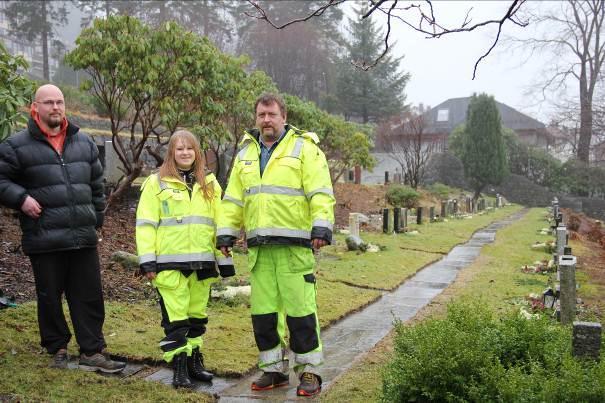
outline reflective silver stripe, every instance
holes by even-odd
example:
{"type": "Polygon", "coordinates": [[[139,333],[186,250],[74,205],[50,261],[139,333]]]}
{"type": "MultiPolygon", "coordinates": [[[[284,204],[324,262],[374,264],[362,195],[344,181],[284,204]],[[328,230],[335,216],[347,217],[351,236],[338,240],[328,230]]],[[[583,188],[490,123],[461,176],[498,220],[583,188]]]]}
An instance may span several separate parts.
{"type": "Polygon", "coordinates": [[[244,207],[244,203],[241,201],[230,196],[226,194],[225,194],[223,198],[223,200],[229,201],[241,207],[244,207]]]}
{"type": "Polygon", "coordinates": [[[250,143],[251,142],[247,142],[244,146],[238,153],[238,157],[241,161],[244,157],[246,152],[248,147],[249,147],[250,143]]]}
{"type": "Polygon", "coordinates": [[[312,226],[315,227],[323,227],[333,230],[333,223],[329,222],[331,221],[321,219],[317,219],[313,221],[312,226]]]}
{"type": "Polygon", "coordinates": [[[301,153],[304,141],[305,140],[301,137],[298,137],[296,141],[290,156],[298,159],[301,153]]]}
{"type": "Polygon", "coordinates": [[[268,194],[277,194],[295,196],[305,196],[303,189],[297,189],[283,186],[271,185],[261,185],[259,186],[251,187],[245,192],[245,196],[257,194],[261,193],[268,194]]]}
{"type": "Polygon", "coordinates": [[[156,255],[153,253],[151,253],[149,254],[140,255],[139,258],[139,264],[142,264],[147,262],[156,261],[156,255]]]}
{"type": "Polygon", "coordinates": [[[248,239],[258,236],[277,236],[290,237],[297,238],[310,239],[310,232],[304,230],[300,230],[280,228],[259,228],[250,231],[246,233],[248,239]]]}
{"type": "Polygon", "coordinates": [[[315,190],[314,190],[306,194],[306,198],[310,200],[315,194],[319,193],[323,193],[328,195],[334,197],[334,194],[332,189],[328,188],[320,188],[315,190]]]}
{"type": "Polygon", "coordinates": [[[160,189],[163,190],[167,189],[168,187],[168,185],[162,180],[160,180],[159,183],[160,189]]]}
{"type": "Polygon", "coordinates": [[[219,256],[218,258],[217,256],[217,261],[218,265],[223,266],[229,265],[233,265],[233,259],[234,258],[230,257],[219,256]]]}
{"type": "Polygon", "coordinates": [[[172,344],[177,342],[175,341],[170,340],[168,341],[161,341],[159,342],[159,346],[162,347],[162,346],[172,344]]]}
{"type": "Polygon", "coordinates": [[[140,226],[149,225],[154,226],[152,227],[157,228],[158,224],[158,222],[152,220],[146,219],[137,219],[136,222],[136,226],[140,226]]]}
{"type": "Polygon", "coordinates": [[[283,364],[284,355],[283,350],[279,344],[276,347],[270,350],[262,351],[259,352],[259,366],[263,371],[268,372],[281,372],[283,364]]]}
{"type": "Polygon", "coordinates": [[[180,219],[174,217],[162,218],[159,225],[162,226],[171,226],[193,224],[201,224],[210,226],[214,226],[216,224],[212,218],[201,216],[185,216],[180,219]]]}
{"type": "MultiPolygon", "coordinates": [[[[323,363],[323,356],[322,351],[314,351],[309,353],[301,354],[295,354],[295,361],[296,365],[305,364],[313,366],[317,366],[323,363]]],[[[315,371],[310,371],[313,372],[315,371]]]]}
{"type": "Polygon", "coordinates": [[[215,257],[213,253],[190,253],[188,254],[181,254],[161,255],[157,256],[156,262],[159,263],[188,262],[199,261],[215,261],[215,257]]]}
{"type": "Polygon", "coordinates": [[[225,227],[223,228],[218,228],[216,232],[216,236],[226,236],[224,235],[238,237],[240,233],[241,232],[237,229],[225,227]]]}

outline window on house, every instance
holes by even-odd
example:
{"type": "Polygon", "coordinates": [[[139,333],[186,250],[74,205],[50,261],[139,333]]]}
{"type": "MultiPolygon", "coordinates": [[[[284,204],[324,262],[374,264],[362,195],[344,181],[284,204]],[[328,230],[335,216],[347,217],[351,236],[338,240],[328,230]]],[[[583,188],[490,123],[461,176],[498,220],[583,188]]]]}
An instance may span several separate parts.
{"type": "Polygon", "coordinates": [[[449,120],[449,109],[439,109],[437,113],[437,121],[440,122],[445,122],[449,120]]]}

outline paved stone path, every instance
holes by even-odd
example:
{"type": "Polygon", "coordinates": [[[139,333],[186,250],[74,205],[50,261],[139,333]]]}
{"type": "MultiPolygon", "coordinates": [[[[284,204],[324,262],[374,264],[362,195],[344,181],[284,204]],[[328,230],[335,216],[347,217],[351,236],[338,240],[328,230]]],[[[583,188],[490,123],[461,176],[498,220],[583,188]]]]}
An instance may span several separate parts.
{"type": "MultiPolygon", "coordinates": [[[[347,370],[359,355],[368,351],[378,342],[387,335],[392,328],[394,320],[407,321],[452,283],[460,270],[471,264],[478,256],[483,246],[494,241],[497,230],[521,218],[527,211],[522,210],[475,233],[467,243],[455,247],[440,260],[429,265],[417,273],[392,292],[387,292],[378,300],[361,311],[352,314],[322,332],[324,351],[323,385],[325,389],[339,375],[347,370]]],[[[260,372],[256,372],[250,376],[236,379],[214,378],[212,385],[199,383],[196,390],[220,396],[220,402],[242,402],[260,399],[272,401],[283,401],[300,400],[295,393],[298,382],[292,372],[290,376],[290,386],[266,392],[255,392],[250,389],[251,382],[259,376],[260,372]]],[[[145,379],[171,384],[172,379],[172,370],[162,368],[145,379]]]]}

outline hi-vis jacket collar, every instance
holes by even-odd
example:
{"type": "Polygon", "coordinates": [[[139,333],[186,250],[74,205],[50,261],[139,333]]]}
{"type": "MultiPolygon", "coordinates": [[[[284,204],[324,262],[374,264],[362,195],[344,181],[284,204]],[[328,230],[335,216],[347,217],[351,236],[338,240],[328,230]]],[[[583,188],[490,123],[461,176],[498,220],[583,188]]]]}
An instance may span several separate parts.
{"type": "MultiPolygon", "coordinates": [[[[319,138],[317,134],[313,132],[307,132],[299,129],[291,125],[286,125],[285,127],[286,133],[282,141],[288,136],[292,134],[302,136],[312,140],[316,145],[320,142],[319,138]]],[[[260,147],[259,140],[260,133],[258,129],[251,129],[245,131],[244,137],[240,143],[240,147],[251,141],[256,142],[260,147]]]]}

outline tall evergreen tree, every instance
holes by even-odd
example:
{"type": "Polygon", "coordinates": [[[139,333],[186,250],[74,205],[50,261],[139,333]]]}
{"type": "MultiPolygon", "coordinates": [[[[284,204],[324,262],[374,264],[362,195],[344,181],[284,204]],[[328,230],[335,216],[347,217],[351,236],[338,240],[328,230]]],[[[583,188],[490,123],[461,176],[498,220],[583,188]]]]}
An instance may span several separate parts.
{"type": "Polygon", "coordinates": [[[169,21],[173,21],[193,32],[207,37],[218,47],[223,50],[229,47],[233,47],[231,42],[235,32],[233,28],[232,15],[235,9],[235,2],[225,0],[198,0],[194,1],[182,0],[136,0],[124,1],[108,0],[100,1],[82,0],[78,2],[78,6],[85,14],[81,22],[81,26],[88,26],[95,17],[106,18],[111,15],[128,15],[137,18],[150,26],[157,27],[169,21]]]}
{"type": "Polygon", "coordinates": [[[410,75],[400,71],[400,65],[403,57],[396,58],[389,54],[385,55],[377,66],[365,72],[351,65],[350,61],[371,61],[376,59],[383,50],[382,33],[370,16],[362,20],[361,16],[368,10],[364,7],[356,10],[358,18],[349,20],[349,30],[350,38],[346,46],[348,53],[341,64],[340,73],[338,78],[336,92],[342,112],[347,119],[358,119],[364,123],[380,121],[402,112],[404,108],[405,95],[404,91],[410,75]]]}
{"type": "MultiPolygon", "coordinates": [[[[264,21],[248,18],[238,19],[238,35],[240,39],[237,53],[250,55],[253,68],[264,71],[273,79],[279,90],[319,104],[330,90],[330,83],[334,81],[333,72],[341,44],[341,35],[335,27],[339,26],[344,15],[339,8],[330,8],[319,18],[314,18],[303,24],[293,24],[280,30],[275,29],[264,21]]],[[[278,24],[287,22],[302,15],[307,15],[326,2],[320,1],[298,1],[267,1],[259,2],[271,18],[278,24]]],[[[251,12],[249,3],[239,2],[237,8],[237,13],[251,12]]]]}
{"type": "Polygon", "coordinates": [[[49,57],[49,47],[55,35],[56,27],[67,24],[67,12],[65,2],[61,1],[11,1],[4,11],[9,22],[11,34],[34,43],[38,42],[42,45],[43,61],[43,76],[46,81],[50,80],[49,57]]]}
{"type": "Polygon", "coordinates": [[[465,175],[474,191],[474,200],[478,199],[482,190],[489,184],[496,185],[500,184],[508,172],[506,160],[506,153],[501,120],[494,98],[486,94],[473,94],[468,107],[466,124],[462,137],[462,162],[464,167],[465,175]]]}

